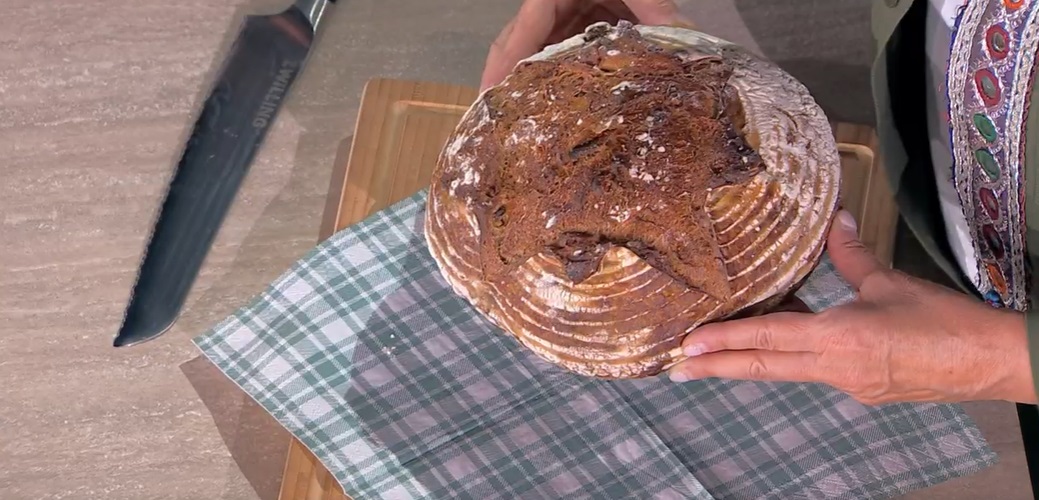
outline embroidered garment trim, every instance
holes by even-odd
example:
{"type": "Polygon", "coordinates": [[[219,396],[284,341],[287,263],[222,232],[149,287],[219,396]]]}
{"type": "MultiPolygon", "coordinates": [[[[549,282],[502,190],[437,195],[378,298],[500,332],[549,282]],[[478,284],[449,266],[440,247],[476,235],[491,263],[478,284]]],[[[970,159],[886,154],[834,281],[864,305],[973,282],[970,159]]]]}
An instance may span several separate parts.
{"type": "Polygon", "coordinates": [[[1039,0],[970,0],[960,11],[952,43],[947,80],[950,134],[954,162],[953,176],[978,260],[978,278],[974,284],[990,303],[1023,311],[1028,307],[1029,285],[1024,216],[1024,128],[1032,84],[1039,31],[1036,5],[1039,0]]]}

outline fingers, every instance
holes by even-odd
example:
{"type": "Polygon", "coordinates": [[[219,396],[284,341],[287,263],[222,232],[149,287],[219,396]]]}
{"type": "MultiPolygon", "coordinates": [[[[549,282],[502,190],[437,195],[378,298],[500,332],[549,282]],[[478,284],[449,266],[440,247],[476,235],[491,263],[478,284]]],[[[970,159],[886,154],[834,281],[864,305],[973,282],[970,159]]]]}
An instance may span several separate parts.
{"type": "Polygon", "coordinates": [[[639,24],[652,25],[671,25],[682,24],[688,27],[693,27],[693,23],[682,15],[679,11],[675,2],[671,0],[624,0],[624,4],[629,8],[638,20],[639,24]]]}
{"type": "Polygon", "coordinates": [[[708,354],[688,359],[671,368],[669,372],[670,379],[675,382],[683,382],[708,378],[717,378],[743,380],[801,382],[815,382],[814,368],[816,364],[817,355],[813,353],[747,350],[743,351],[726,351],[708,354]]]}
{"type": "MultiPolygon", "coordinates": [[[[578,20],[568,19],[576,13],[575,6],[580,4],[572,0],[526,0],[515,17],[506,25],[492,45],[487,57],[480,87],[481,91],[502,81],[520,61],[538,52],[547,41],[559,22],[565,23],[578,20]]],[[[674,0],[623,0],[623,4],[629,9],[639,23],[651,25],[678,25],[693,28],[693,23],[680,14],[674,0]]],[[[584,26],[578,26],[571,35],[576,34],[584,26]]]]}
{"type": "Polygon", "coordinates": [[[781,312],[743,319],[727,321],[705,325],[694,330],[683,340],[683,353],[688,356],[694,356],[726,350],[758,350],[791,352],[808,351],[815,351],[818,345],[817,339],[818,334],[813,331],[809,322],[813,315],[805,313],[781,312]]]}
{"type": "Polygon", "coordinates": [[[515,17],[504,28],[490,48],[481,80],[481,91],[502,81],[512,70],[519,61],[536,53],[548,38],[557,20],[557,2],[553,0],[526,0],[515,17]]]}
{"type": "Polygon", "coordinates": [[[827,244],[828,253],[838,273],[853,287],[858,291],[867,277],[875,273],[886,269],[867,248],[863,245],[858,236],[857,226],[853,216],[845,210],[840,210],[837,215],[829,233],[827,244]]]}

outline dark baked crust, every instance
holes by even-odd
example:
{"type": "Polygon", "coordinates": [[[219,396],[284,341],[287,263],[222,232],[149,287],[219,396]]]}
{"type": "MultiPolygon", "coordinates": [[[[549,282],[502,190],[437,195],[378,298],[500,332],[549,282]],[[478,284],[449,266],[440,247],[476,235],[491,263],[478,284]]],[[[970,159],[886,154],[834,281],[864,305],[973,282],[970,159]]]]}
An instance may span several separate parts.
{"type": "Polygon", "coordinates": [[[741,136],[742,112],[736,92],[728,83],[733,69],[719,57],[692,58],[646,41],[632,28],[617,37],[599,36],[577,50],[550,61],[533,61],[520,64],[505,83],[482,95],[494,125],[483,129],[458,151],[485,166],[477,182],[466,183],[464,170],[448,171],[437,181],[444,187],[456,186],[454,195],[472,201],[471,206],[481,232],[481,261],[485,280],[499,280],[538,253],[549,251],[561,259],[572,282],[581,282],[596,272],[607,249],[613,245],[627,247],[655,268],[722,301],[732,294],[712,226],[704,209],[709,189],[743,183],[762,170],[761,160],[741,136]]]}
{"type": "Polygon", "coordinates": [[[610,379],[652,376],[683,358],[679,347],[686,334],[700,324],[773,306],[803,282],[820,257],[839,191],[839,158],[826,117],[803,86],[779,68],[732,45],[688,30],[623,26],[593,26],[583,40],[576,37],[538,54],[471,106],[444,148],[430,186],[425,232],[430,251],[451,287],[487,318],[543,358],[580,374],[610,379]],[[654,146],[666,149],[651,157],[647,147],[645,165],[634,163],[649,126],[635,123],[653,117],[654,106],[678,91],[694,94],[668,108],[669,127],[653,130],[654,146]],[[638,208],[640,226],[609,218],[624,213],[593,206],[607,200],[638,208]],[[652,90],[632,97],[612,94],[623,81],[652,90]],[[658,234],[646,228],[652,202],[670,208],[657,211],[658,234]],[[707,262],[703,276],[680,266],[707,262]],[[671,196],[677,181],[692,194],[671,196]],[[567,88],[559,80],[585,74],[567,88]],[[632,79],[617,81],[617,74],[627,69],[632,79]],[[613,161],[620,154],[628,163],[613,161]]]}

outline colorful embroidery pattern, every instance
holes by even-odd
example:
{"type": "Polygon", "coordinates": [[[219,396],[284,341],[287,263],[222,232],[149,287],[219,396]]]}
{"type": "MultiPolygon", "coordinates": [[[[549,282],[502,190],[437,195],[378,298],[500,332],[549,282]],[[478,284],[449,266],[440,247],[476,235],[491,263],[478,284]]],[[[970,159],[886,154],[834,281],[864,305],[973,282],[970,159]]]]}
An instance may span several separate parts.
{"type": "Polygon", "coordinates": [[[1039,40],[1038,9],[1039,0],[970,0],[960,11],[952,43],[947,80],[951,143],[954,161],[953,177],[971,234],[980,272],[975,286],[992,305],[1027,310],[1030,283],[1025,240],[1024,197],[1024,127],[1034,74],[1035,54],[1039,40]]]}

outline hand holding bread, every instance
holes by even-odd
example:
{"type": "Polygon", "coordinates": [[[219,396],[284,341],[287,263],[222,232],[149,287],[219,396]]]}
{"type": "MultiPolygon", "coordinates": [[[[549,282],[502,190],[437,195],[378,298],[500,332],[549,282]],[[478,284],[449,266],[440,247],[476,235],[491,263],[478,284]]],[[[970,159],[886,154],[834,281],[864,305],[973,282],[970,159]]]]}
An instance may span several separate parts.
{"type": "Polygon", "coordinates": [[[859,240],[852,216],[836,208],[841,169],[827,119],[806,89],[778,67],[730,43],[693,31],[670,1],[528,0],[491,47],[483,77],[481,98],[470,108],[441,156],[430,191],[425,237],[451,287],[485,316],[542,358],[579,374],[608,378],[647,377],[667,370],[675,383],[709,377],[829,384],[868,404],[989,399],[1035,402],[1024,323],[1020,313],[995,310],[976,300],[881,266],[859,240]],[[821,312],[777,312],[817,263],[825,244],[836,269],[858,293],[856,301],[821,312]]]}
{"type": "Polygon", "coordinates": [[[692,27],[692,23],[681,16],[673,0],[526,0],[515,17],[504,27],[490,48],[481,81],[481,90],[498,83],[510,72],[517,63],[539,51],[547,45],[557,43],[584,30],[586,26],[599,22],[614,24],[621,20],[644,25],[675,25],[692,27]]]}

